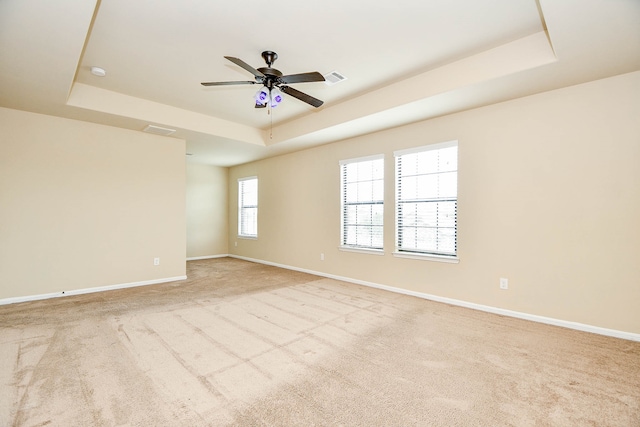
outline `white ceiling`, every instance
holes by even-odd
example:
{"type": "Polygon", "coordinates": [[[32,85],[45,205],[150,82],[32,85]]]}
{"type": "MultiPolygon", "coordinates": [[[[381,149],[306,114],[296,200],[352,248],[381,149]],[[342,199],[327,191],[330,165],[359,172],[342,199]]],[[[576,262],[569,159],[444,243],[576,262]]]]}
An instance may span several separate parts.
{"type": "Polygon", "coordinates": [[[187,139],[188,161],[228,166],[471,108],[619,74],[640,70],[640,0],[399,0],[387,4],[360,0],[312,2],[288,0],[230,2],[215,0],[63,0],[0,0],[0,106],[141,130],[150,124],[176,129],[174,136],[187,139]],[[287,75],[318,70],[322,75],[336,70],[348,79],[330,87],[324,83],[303,83],[290,85],[326,102],[319,110],[285,94],[285,101],[274,110],[252,108],[257,85],[202,87],[201,81],[253,80],[251,74],[223,57],[234,55],[257,69],[265,65],[259,53],[272,49],[280,56],[273,66],[287,75]],[[108,75],[101,78],[90,74],[90,66],[104,67],[108,75]]]}

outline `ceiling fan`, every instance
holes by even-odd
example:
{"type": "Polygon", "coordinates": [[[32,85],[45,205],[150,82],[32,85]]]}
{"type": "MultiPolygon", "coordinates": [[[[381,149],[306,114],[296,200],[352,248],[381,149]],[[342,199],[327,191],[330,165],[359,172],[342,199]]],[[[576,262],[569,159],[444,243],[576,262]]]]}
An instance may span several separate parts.
{"type": "Polygon", "coordinates": [[[254,98],[256,102],[255,108],[264,108],[268,104],[272,107],[277,106],[282,100],[282,96],[281,92],[291,96],[317,108],[323,104],[323,101],[288,86],[288,84],[325,81],[325,78],[318,72],[311,72],[298,74],[284,75],[278,70],[271,67],[278,57],[276,53],[272,51],[265,51],[261,54],[267,66],[256,69],[251,66],[242,60],[238,58],[227,56],[225,58],[248,71],[254,75],[255,81],[202,82],[202,86],[244,85],[242,84],[262,84],[263,86],[256,94],[254,98]]]}

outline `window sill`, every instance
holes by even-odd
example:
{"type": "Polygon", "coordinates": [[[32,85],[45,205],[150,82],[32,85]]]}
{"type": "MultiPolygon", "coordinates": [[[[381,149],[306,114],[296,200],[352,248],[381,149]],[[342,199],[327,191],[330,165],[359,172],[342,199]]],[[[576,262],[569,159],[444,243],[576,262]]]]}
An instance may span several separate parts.
{"type": "Polygon", "coordinates": [[[348,252],[352,252],[368,254],[375,255],[385,255],[384,250],[372,249],[360,248],[344,246],[339,246],[339,250],[348,252]]]}
{"type": "Polygon", "coordinates": [[[259,238],[256,236],[238,235],[237,238],[241,239],[256,240],[259,238]]]}
{"type": "Polygon", "coordinates": [[[456,264],[460,261],[458,257],[452,256],[446,256],[430,254],[424,254],[413,252],[393,252],[393,256],[400,258],[414,259],[421,260],[456,264]]]}

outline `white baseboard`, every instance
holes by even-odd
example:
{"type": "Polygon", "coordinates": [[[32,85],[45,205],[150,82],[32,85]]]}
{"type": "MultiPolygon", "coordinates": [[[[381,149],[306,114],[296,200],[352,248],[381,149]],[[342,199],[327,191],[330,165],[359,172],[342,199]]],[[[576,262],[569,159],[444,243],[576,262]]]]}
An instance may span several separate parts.
{"type": "Polygon", "coordinates": [[[306,273],[361,285],[380,289],[430,300],[505,316],[527,320],[591,333],[640,342],[640,334],[604,328],[591,325],[552,318],[500,308],[434,295],[422,293],[395,287],[320,272],[241,256],[230,254],[229,257],[235,258],[258,263],[306,273]]]}
{"type": "Polygon", "coordinates": [[[229,257],[229,254],[221,254],[217,255],[201,256],[196,257],[192,257],[186,258],[186,261],[190,261],[199,260],[209,259],[220,258],[229,257]]]}
{"type": "Polygon", "coordinates": [[[187,276],[178,276],[176,277],[164,278],[145,281],[135,282],[120,284],[96,287],[51,293],[0,299],[0,305],[4,305],[31,301],[76,295],[113,290],[157,284],[183,280],[187,279],[187,276]]]}

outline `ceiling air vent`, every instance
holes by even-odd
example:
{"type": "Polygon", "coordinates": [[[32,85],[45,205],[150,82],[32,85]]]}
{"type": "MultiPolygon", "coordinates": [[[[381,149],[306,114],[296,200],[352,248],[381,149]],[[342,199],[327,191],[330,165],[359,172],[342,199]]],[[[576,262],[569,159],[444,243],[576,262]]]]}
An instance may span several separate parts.
{"type": "Polygon", "coordinates": [[[152,125],[149,125],[143,129],[144,132],[151,133],[153,134],[166,136],[170,135],[176,132],[176,130],[152,125]]]}
{"type": "Polygon", "coordinates": [[[347,79],[345,76],[335,71],[332,72],[324,76],[325,80],[326,85],[333,85],[347,79]]]}

